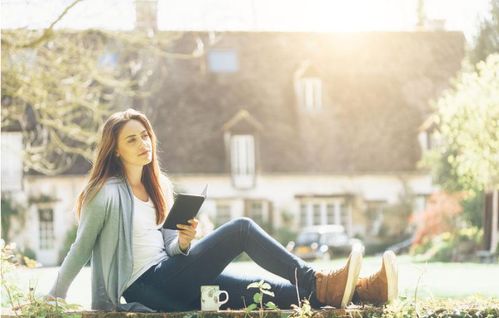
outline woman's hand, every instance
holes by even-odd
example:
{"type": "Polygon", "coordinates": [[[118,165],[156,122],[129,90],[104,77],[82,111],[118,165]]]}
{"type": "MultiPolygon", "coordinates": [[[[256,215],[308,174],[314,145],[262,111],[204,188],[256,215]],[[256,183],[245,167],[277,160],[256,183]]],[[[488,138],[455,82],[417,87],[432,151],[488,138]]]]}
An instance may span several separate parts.
{"type": "Polygon", "coordinates": [[[189,225],[177,224],[177,226],[179,233],[178,237],[179,245],[180,249],[184,252],[188,249],[191,243],[191,242],[195,237],[197,232],[196,229],[198,225],[199,221],[194,218],[188,221],[189,225]]]}

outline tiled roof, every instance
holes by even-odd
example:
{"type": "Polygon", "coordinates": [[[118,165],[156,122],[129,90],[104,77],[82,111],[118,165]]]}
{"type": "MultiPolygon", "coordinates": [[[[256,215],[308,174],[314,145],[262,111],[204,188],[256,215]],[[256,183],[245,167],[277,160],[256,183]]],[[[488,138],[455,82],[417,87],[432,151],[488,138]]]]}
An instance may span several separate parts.
{"type": "MultiPolygon", "coordinates": [[[[246,131],[255,132],[257,148],[257,169],[259,173],[318,173],[386,173],[415,171],[421,155],[417,139],[418,129],[431,112],[429,102],[439,95],[459,69],[464,55],[464,38],[461,32],[420,32],[324,33],[230,32],[221,34],[220,40],[212,48],[232,49],[237,53],[238,71],[233,73],[210,73],[206,57],[183,60],[163,60],[169,75],[155,80],[160,81],[162,89],[148,100],[146,112],[150,117],[158,137],[162,167],[171,173],[229,173],[229,161],[224,142],[224,125],[231,123],[231,129],[236,129],[240,123],[247,125],[246,131]],[[299,105],[295,92],[295,77],[308,75],[321,78],[323,95],[322,111],[310,114],[299,105]],[[247,111],[246,119],[230,122],[242,112],[247,111]]],[[[196,36],[208,41],[209,33],[187,32],[167,50],[186,52],[196,47],[196,36]]],[[[81,166],[67,174],[81,172],[81,166]]]]}
{"type": "MultiPolygon", "coordinates": [[[[257,170],[262,173],[346,173],[414,171],[421,154],[417,139],[418,129],[430,112],[429,101],[439,95],[459,69],[464,53],[464,36],[458,32],[430,32],[337,34],[303,33],[225,33],[215,47],[235,50],[239,63],[239,72],[224,74],[211,73],[206,70],[205,59],[170,61],[168,67],[170,76],[164,79],[162,92],[153,98],[149,106],[155,109],[154,122],[161,144],[163,165],[168,171],[176,173],[223,173],[229,171],[223,136],[223,125],[244,108],[262,127],[254,130],[257,137],[257,170]],[[321,112],[310,114],[299,106],[294,89],[294,75],[306,62],[314,76],[322,79],[323,107],[321,112]]],[[[193,45],[193,36],[187,33],[176,47],[193,45]]]]}

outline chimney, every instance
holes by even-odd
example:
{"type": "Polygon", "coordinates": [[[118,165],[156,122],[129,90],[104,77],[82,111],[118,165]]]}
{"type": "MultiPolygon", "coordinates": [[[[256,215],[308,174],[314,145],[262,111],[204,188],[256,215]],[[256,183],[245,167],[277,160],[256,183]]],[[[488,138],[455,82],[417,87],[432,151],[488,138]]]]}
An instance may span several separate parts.
{"type": "Polygon", "coordinates": [[[135,30],[142,31],[148,33],[153,33],[157,31],[157,0],[135,0],[136,16],[135,30]]]}

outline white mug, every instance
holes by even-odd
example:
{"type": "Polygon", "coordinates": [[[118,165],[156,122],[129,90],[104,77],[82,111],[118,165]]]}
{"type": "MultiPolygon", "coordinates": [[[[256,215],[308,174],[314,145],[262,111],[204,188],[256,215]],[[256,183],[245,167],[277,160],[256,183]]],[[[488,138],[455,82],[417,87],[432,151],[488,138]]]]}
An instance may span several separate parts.
{"type": "Polygon", "coordinates": [[[219,290],[219,286],[215,285],[202,285],[201,288],[201,311],[218,311],[221,305],[225,304],[229,298],[227,291],[219,290]],[[224,301],[220,301],[220,295],[225,293],[226,298],[224,301]]]}

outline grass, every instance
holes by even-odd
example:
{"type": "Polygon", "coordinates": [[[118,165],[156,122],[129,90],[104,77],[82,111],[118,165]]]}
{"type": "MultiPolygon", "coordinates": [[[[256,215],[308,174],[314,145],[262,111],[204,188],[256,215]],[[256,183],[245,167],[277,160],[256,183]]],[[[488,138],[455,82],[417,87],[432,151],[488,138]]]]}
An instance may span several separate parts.
{"type": "MultiPolygon", "coordinates": [[[[413,298],[418,285],[418,297],[425,298],[459,298],[478,295],[486,297],[494,297],[499,299],[499,264],[455,263],[415,263],[410,256],[405,255],[397,257],[399,273],[399,295],[413,298]]],[[[381,257],[364,257],[362,264],[361,277],[370,275],[380,269],[381,263],[381,257]]],[[[255,266],[250,262],[242,262],[232,264],[230,270],[235,270],[238,272],[250,272],[272,276],[259,268],[255,270],[255,266]]],[[[343,266],[346,259],[336,259],[331,261],[317,261],[311,263],[314,268],[325,270],[329,270],[343,266]]]]}
{"type": "MultiPolygon", "coordinates": [[[[499,301],[499,264],[453,263],[414,263],[409,256],[398,256],[399,276],[399,295],[413,301],[417,285],[418,287],[418,299],[430,301],[450,298],[458,300],[478,295],[499,301]]],[[[36,287],[37,292],[43,294],[48,292],[57,275],[57,268],[41,268],[29,270],[18,271],[19,283],[27,288],[30,280],[37,282],[36,287]]],[[[86,266],[76,278],[68,292],[68,302],[81,304],[84,308],[90,308],[91,285],[90,268],[86,266]]],[[[252,262],[238,262],[229,264],[228,271],[239,273],[251,273],[256,276],[270,277],[274,276],[252,262]]],[[[365,276],[373,273],[381,267],[381,257],[364,257],[361,274],[365,276]]],[[[314,268],[319,269],[330,270],[344,265],[345,258],[331,261],[319,261],[311,263],[314,268]]]]}

